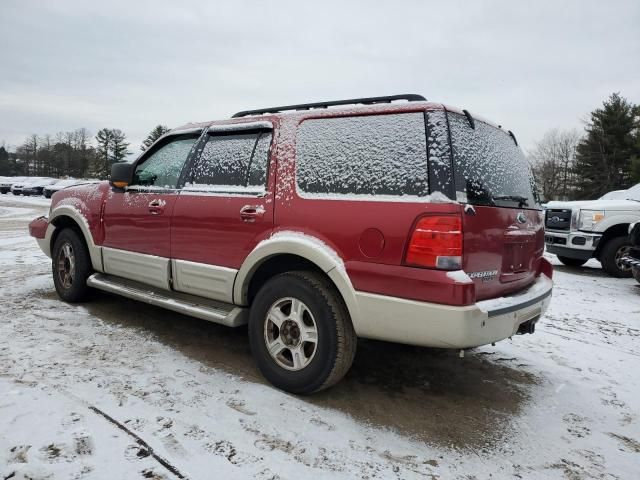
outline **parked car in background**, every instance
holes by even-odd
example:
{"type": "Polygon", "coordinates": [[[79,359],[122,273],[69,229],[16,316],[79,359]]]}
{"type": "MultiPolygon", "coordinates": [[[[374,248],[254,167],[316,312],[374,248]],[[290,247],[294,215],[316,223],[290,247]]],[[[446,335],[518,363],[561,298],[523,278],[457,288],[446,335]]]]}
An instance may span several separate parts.
{"type": "Polygon", "coordinates": [[[35,180],[24,184],[22,188],[22,194],[26,196],[39,196],[43,194],[43,190],[46,186],[54,184],[60,180],[52,178],[43,178],[41,179],[35,180]]]}
{"type": "Polygon", "coordinates": [[[49,217],[32,220],[29,231],[52,261],[54,285],[63,301],[82,301],[92,287],[229,326],[247,325],[252,352],[263,375],[277,387],[298,394],[309,394],[337,383],[352,365],[358,336],[431,347],[463,349],[495,342],[518,334],[533,333],[537,322],[549,305],[552,289],[552,265],[543,257],[544,221],[527,161],[512,133],[462,110],[427,101],[414,94],[290,106],[240,112],[230,120],[187,125],[165,134],[133,163],[115,163],[110,182],[66,188],[54,195],[49,217]]]}
{"type": "Polygon", "coordinates": [[[591,258],[596,258],[601,262],[603,270],[613,277],[630,277],[632,273],[630,268],[620,260],[629,250],[628,229],[631,224],[640,220],[640,184],[622,192],[624,199],[562,202],[553,201],[547,204],[545,223],[546,228],[545,241],[547,251],[557,255],[561,262],[569,266],[581,266],[591,258]]]}
{"type": "Polygon", "coordinates": [[[640,221],[630,225],[629,230],[629,235],[628,239],[630,246],[630,248],[626,255],[622,258],[622,263],[631,269],[633,277],[640,283],[640,221]]]}
{"type": "Polygon", "coordinates": [[[4,179],[0,181],[0,193],[5,194],[10,192],[13,184],[21,182],[28,180],[29,177],[23,176],[16,177],[4,177],[4,179]]]}
{"type": "Polygon", "coordinates": [[[43,194],[46,198],[50,198],[55,192],[68,187],[90,183],[97,183],[100,181],[96,179],[76,179],[70,178],[61,180],[60,180],[53,184],[46,186],[43,190],[43,194]]]}
{"type": "Polygon", "coordinates": [[[25,177],[25,179],[24,180],[13,183],[11,187],[11,193],[15,195],[21,195],[23,190],[24,186],[30,183],[45,179],[47,177],[25,177]]]}

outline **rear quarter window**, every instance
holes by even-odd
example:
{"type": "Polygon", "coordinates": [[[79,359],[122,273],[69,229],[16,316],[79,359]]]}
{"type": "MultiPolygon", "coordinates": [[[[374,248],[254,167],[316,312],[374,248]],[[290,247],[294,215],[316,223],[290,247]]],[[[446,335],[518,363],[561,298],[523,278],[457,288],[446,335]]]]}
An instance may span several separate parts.
{"type": "Polygon", "coordinates": [[[428,172],[424,113],[399,114],[315,119],[306,120],[300,124],[297,135],[296,157],[296,175],[298,190],[302,196],[379,196],[420,197],[428,195],[428,172]]]}

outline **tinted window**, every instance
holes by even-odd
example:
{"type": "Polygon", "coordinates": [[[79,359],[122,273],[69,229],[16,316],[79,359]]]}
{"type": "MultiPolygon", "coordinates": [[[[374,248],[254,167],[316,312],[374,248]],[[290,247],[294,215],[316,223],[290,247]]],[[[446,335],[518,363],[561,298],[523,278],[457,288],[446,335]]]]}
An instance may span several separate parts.
{"type": "Polygon", "coordinates": [[[464,115],[448,113],[453,153],[456,190],[466,195],[466,201],[473,204],[519,208],[538,208],[538,203],[530,167],[522,152],[516,145],[512,137],[506,132],[476,119],[474,130],[464,115]]]}
{"type": "Polygon", "coordinates": [[[190,151],[198,137],[192,136],[187,138],[183,137],[178,137],[174,140],[164,145],[154,152],[141,163],[137,166],[134,179],[134,185],[147,186],[154,186],[172,188],[176,187],[183,167],[190,151]]]}
{"type": "Polygon", "coordinates": [[[194,167],[189,188],[205,188],[210,187],[219,190],[233,190],[238,188],[255,187],[265,187],[266,181],[269,149],[271,142],[271,132],[257,132],[251,133],[224,135],[210,135],[194,167]]]}
{"type": "Polygon", "coordinates": [[[452,176],[451,155],[446,114],[444,111],[432,111],[427,113],[428,150],[429,166],[429,180],[431,192],[440,192],[455,200],[456,198],[452,187],[453,183],[452,176]]]}
{"type": "Polygon", "coordinates": [[[304,121],[299,127],[297,139],[297,182],[300,190],[312,194],[387,195],[425,196],[428,192],[428,178],[424,116],[422,113],[315,119],[304,121]]]}

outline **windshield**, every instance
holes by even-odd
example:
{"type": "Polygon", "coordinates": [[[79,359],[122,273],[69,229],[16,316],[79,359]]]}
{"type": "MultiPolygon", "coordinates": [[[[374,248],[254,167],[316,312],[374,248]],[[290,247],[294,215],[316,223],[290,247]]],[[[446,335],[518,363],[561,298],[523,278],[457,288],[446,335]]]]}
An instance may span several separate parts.
{"type": "Polygon", "coordinates": [[[473,128],[466,116],[448,112],[455,171],[456,196],[459,201],[465,201],[472,204],[512,208],[526,208],[539,209],[540,207],[530,167],[524,155],[509,133],[476,119],[473,128]]]}

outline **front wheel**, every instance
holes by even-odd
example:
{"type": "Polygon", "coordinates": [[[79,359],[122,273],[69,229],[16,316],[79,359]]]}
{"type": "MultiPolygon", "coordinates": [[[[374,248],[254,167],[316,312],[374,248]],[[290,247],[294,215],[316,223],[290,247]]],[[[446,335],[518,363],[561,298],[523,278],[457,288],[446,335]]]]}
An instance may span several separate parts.
{"type": "Polygon", "coordinates": [[[249,334],[252,353],[262,374],[276,387],[295,394],[310,394],[329,387],[338,382],[348,371],[355,355],[357,339],[348,314],[335,288],[327,279],[316,273],[304,271],[294,271],[275,276],[262,287],[256,296],[250,309],[249,334]]]}
{"type": "Polygon", "coordinates": [[[621,236],[619,237],[611,238],[603,247],[599,257],[604,271],[613,277],[622,278],[630,278],[632,275],[631,268],[624,265],[621,261],[622,257],[629,253],[631,246],[626,236],[621,236]]]}
{"type": "Polygon", "coordinates": [[[85,299],[88,293],[89,289],[86,283],[87,279],[91,273],[91,262],[88,250],[81,236],[74,229],[69,228],[62,230],[55,241],[52,253],[52,270],[55,288],[61,299],[68,302],[79,302],[85,299]]]}
{"type": "Polygon", "coordinates": [[[579,267],[585,264],[588,260],[584,259],[579,259],[562,256],[558,256],[559,261],[565,265],[571,267],[579,267]]]}

